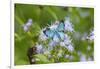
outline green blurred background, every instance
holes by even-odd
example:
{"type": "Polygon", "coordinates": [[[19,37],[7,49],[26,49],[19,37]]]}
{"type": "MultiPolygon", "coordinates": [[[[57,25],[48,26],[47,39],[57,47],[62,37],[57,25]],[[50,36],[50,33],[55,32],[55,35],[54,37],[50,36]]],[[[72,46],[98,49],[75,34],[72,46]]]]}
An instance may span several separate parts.
{"type": "MultiPolygon", "coordinates": [[[[27,52],[28,48],[32,47],[38,40],[39,32],[43,28],[44,28],[49,25],[56,20],[62,20],[66,17],[69,17],[70,18],[72,23],[74,27],[74,29],[76,33],[73,34],[71,39],[72,39],[73,45],[74,43],[75,52],[81,51],[83,53],[88,57],[88,56],[92,56],[92,57],[94,56],[93,51],[94,53],[94,42],[92,42],[92,43],[87,40],[83,41],[81,39],[82,36],[84,36],[84,34],[89,34],[92,28],[93,30],[94,26],[94,9],[92,8],[75,7],[71,7],[57,6],[38,5],[24,4],[15,4],[15,14],[14,12],[15,18],[14,17],[15,21],[15,30],[14,28],[15,32],[14,36],[15,40],[15,45],[14,52],[15,50],[14,54],[15,52],[14,61],[15,65],[25,65],[29,64],[29,61],[27,56],[27,52]],[[34,24],[32,26],[30,29],[30,31],[26,33],[23,29],[23,25],[26,23],[29,18],[31,18],[32,19],[34,24]],[[91,46],[91,50],[89,51],[88,52],[87,48],[89,44],[91,46]]],[[[80,58],[76,58],[78,59],[80,58]]],[[[76,60],[78,61],[80,60],[76,60]]]]}

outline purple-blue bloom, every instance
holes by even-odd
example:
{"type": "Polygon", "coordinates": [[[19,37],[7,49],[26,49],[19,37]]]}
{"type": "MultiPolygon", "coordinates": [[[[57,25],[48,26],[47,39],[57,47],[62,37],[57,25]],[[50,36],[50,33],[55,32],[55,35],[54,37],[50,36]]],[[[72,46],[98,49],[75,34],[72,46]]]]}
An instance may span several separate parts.
{"type": "Polygon", "coordinates": [[[65,47],[69,50],[67,51],[73,52],[74,51],[74,47],[70,44],[67,46],[65,47]]]}
{"type": "Polygon", "coordinates": [[[26,32],[27,32],[32,24],[32,19],[28,19],[27,23],[23,26],[23,30],[26,32]]]}
{"type": "Polygon", "coordinates": [[[83,53],[80,57],[80,61],[86,61],[87,60],[85,55],[83,53]]]}
{"type": "Polygon", "coordinates": [[[64,22],[65,24],[65,30],[71,32],[73,32],[74,31],[72,23],[71,23],[69,18],[67,17],[66,17],[64,22]]]}
{"type": "Polygon", "coordinates": [[[57,46],[58,42],[53,41],[52,40],[49,44],[48,50],[53,50],[54,46],[57,46]]]}
{"type": "Polygon", "coordinates": [[[71,44],[71,40],[69,36],[66,34],[65,33],[64,41],[65,45],[67,45],[71,44]]]}
{"type": "Polygon", "coordinates": [[[37,50],[35,51],[39,54],[40,54],[44,52],[43,50],[43,46],[38,44],[37,43],[36,48],[37,50]]]}
{"type": "Polygon", "coordinates": [[[92,41],[93,39],[94,41],[94,31],[91,31],[90,35],[87,37],[86,38],[92,41]]]}
{"type": "Polygon", "coordinates": [[[27,32],[29,28],[25,25],[24,24],[23,29],[26,33],[27,32]]]}
{"type": "Polygon", "coordinates": [[[52,46],[53,47],[57,45],[57,42],[53,41],[52,40],[49,44],[49,46],[52,46]]]}

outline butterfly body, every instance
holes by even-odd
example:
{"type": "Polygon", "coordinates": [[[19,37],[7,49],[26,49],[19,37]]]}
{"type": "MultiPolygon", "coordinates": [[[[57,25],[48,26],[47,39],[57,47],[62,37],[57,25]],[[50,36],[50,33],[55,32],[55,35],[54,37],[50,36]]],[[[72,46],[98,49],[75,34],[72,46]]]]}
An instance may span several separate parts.
{"type": "Polygon", "coordinates": [[[52,26],[47,28],[43,31],[46,36],[53,39],[55,41],[64,40],[64,28],[65,26],[63,22],[60,23],[56,25],[54,25],[52,26]]]}

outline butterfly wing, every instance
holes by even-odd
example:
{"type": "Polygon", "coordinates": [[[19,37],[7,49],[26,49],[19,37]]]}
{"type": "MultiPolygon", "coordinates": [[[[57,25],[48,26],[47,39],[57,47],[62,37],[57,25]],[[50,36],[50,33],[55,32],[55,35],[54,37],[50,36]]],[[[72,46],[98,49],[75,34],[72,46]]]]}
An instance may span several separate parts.
{"type": "Polygon", "coordinates": [[[53,39],[54,41],[59,42],[61,40],[59,39],[64,40],[64,32],[62,32],[56,31],[54,34],[53,39]]]}
{"type": "Polygon", "coordinates": [[[56,32],[55,32],[53,37],[53,41],[58,42],[59,42],[60,37],[58,33],[56,32]]]}
{"type": "Polygon", "coordinates": [[[46,28],[43,32],[47,37],[52,38],[53,38],[54,34],[53,30],[49,29],[51,28],[46,28]]]}
{"type": "Polygon", "coordinates": [[[65,24],[63,22],[59,23],[59,24],[57,28],[58,31],[64,31],[65,24]]]}
{"type": "Polygon", "coordinates": [[[64,32],[58,32],[59,37],[58,35],[58,37],[62,40],[64,40],[64,32]]]}
{"type": "Polygon", "coordinates": [[[64,29],[65,25],[62,21],[61,24],[60,22],[57,28],[57,36],[60,38],[58,39],[64,40],[64,29]]]}

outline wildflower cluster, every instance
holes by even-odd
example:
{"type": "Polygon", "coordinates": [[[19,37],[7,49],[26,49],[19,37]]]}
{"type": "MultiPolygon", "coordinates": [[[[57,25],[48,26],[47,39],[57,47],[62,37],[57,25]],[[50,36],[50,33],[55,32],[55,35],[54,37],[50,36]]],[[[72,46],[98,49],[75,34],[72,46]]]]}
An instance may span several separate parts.
{"type": "MultiPolygon", "coordinates": [[[[69,18],[67,16],[64,21],[56,21],[52,23],[52,24],[47,27],[44,28],[39,31],[38,41],[36,43],[34,47],[36,48],[35,50],[36,54],[33,55],[33,56],[35,55],[35,57],[32,59],[31,60],[32,62],[36,62],[41,61],[41,58],[38,59],[38,56],[37,58],[36,55],[40,55],[43,57],[44,55],[45,59],[49,60],[47,62],[49,61],[54,62],[59,62],[72,61],[74,60],[74,56],[72,54],[76,55],[74,53],[76,52],[74,48],[74,45],[70,36],[68,33],[69,33],[73,34],[71,33],[75,32],[72,24],[69,18]],[[62,59],[63,57],[63,61],[62,59]]],[[[29,19],[27,23],[23,26],[23,28],[25,32],[29,31],[29,29],[32,24],[32,19],[29,19]]],[[[86,60],[86,55],[82,54],[81,52],[77,52],[77,54],[80,58],[79,62],[80,61],[83,61],[92,60],[91,57],[87,59],[86,60]]],[[[85,36],[81,39],[87,39],[92,40],[94,39],[94,35],[93,30],[90,34],[90,36],[86,37],[88,36],[85,36]]],[[[90,47],[88,47],[88,50],[90,50],[90,47]]]]}
{"type": "Polygon", "coordinates": [[[72,41],[70,37],[67,33],[70,32],[72,33],[74,30],[72,24],[73,23],[71,23],[69,18],[66,18],[65,21],[60,22],[62,21],[56,21],[51,25],[45,28],[43,28],[40,32],[39,39],[39,43],[37,43],[35,47],[36,47],[37,51],[36,49],[37,54],[41,54],[46,55],[48,59],[55,59],[54,63],[55,62],[60,62],[60,58],[63,57],[66,59],[70,58],[68,59],[73,60],[71,58],[72,56],[67,53],[66,52],[66,51],[72,53],[74,51],[74,47],[72,43],[72,41]],[[62,23],[64,25],[59,25],[62,23]],[[67,56],[69,57],[66,57],[67,56]]]}

